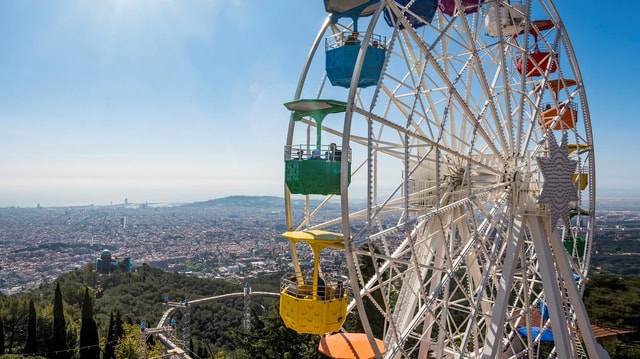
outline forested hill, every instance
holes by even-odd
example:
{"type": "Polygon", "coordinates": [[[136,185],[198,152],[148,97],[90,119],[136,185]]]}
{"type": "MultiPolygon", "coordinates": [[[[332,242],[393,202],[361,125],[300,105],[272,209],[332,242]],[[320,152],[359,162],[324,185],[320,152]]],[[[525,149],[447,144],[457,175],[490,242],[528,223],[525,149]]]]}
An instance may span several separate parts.
{"type": "Polygon", "coordinates": [[[248,208],[282,208],[284,204],[284,199],[280,197],[270,196],[228,196],[230,197],[219,198],[201,202],[196,202],[182,205],[188,207],[221,207],[225,208],[229,207],[248,208]]]}
{"type": "MultiPolygon", "coordinates": [[[[34,302],[37,316],[38,330],[38,353],[47,353],[50,345],[55,287],[59,282],[62,295],[70,347],[77,346],[78,342],[85,289],[90,288],[93,304],[93,311],[100,338],[107,338],[111,314],[119,313],[123,321],[139,328],[142,321],[155,328],[167,307],[162,305],[166,295],[170,301],[181,302],[224,294],[243,292],[245,280],[224,280],[195,278],[144,265],[132,273],[113,273],[109,275],[100,275],[89,266],[74,271],[58,278],[55,283],[44,285],[33,292],[11,297],[0,296],[0,321],[3,325],[4,347],[0,353],[22,353],[27,341],[29,306],[30,301],[34,302]]],[[[230,337],[231,331],[241,329],[244,312],[243,298],[218,301],[190,307],[190,335],[196,348],[212,353],[235,348],[230,337]]],[[[277,292],[279,287],[279,274],[249,283],[253,291],[277,292]]],[[[250,303],[259,315],[270,314],[277,299],[252,296],[250,303]]],[[[184,317],[181,312],[174,316],[178,321],[177,326],[181,332],[184,317]]]]}
{"type": "MultiPolygon", "coordinates": [[[[243,292],[245,280],[223,280],[194,278],[144,265],[132,273],[114,273],[110,275],[99,275],[89,266],[64,275],[51,284],[42,286],[33,292],[10,297],[0,296],[0,338],[0,353],[20,354],[31,348],[28,352],[50,357],[55,347],[54,333],[56,284],[60,286],[66,329],[66,343],[69,353],[68,359],[83,357],[80,351],[80,333],[88,319],[82,316],[88,309],[97,325],[97,335],[102,359],[136,358],[139,350],[140,324],[143,320],[150,327],[155,327],[167,307],[162,304],[166,295],[170,301],[181,302],[230,293],[243,292]],[[113,333],[114,322],[124,328],[117,340],[113,333]],[[110,355],[106,343],[118,343],[110,355]],[[29,343],[29,332],[36,340],[29,343]],[[32,321],[30,311],[32,302],[34,308],[32,321]]],[[[248,332],[241,330],[245,313],[243,298],[225,300],[190,306],[189,315],[190,347],[198,358],[213,358],[232,353],[235,358],[263,358],[286,357],[285,353],[298,353],[291,358],[317,358],[317,337],[299,335],[284,327],[277,313],[277,299],[250,296],[252,330],[248,332]]],[[[640,358],[640,276],[596,275],[589,280],[585,291],[584,302],[592,321],[603,327],[636,331],[628,334],[599,339],[613,358],[640,358]]],[[[252,291],[278,292],[280,274],[250,281],[252,291]]],[[[177,321],[178,337],[182,338],[186,314],[179,311],[173,316],[177,321]]],[[[160,345],[150,346],[149,352],[161,351],[160,345]]]]}
{"type": "MultiPolygon", "coordinates": [[[[267,210],[282,210],[284,207],[284,198],[272,196],[227,196],[229,197],[218,198],[200,202],[196,202],[182,205],[184,207],[208,207],[231,208],[239,209],[240,208],[257,208],[267,210]]],[[[305,208],[305,199],[291,199],[291,205],[296,208],[305,208]]],[[[340,210],[340,205],[339,201],[330,201],[325,204],[325,207],[333,210],[340,210]]],[[[315,206],[319,205],[322,201],[318,200],[311,200],[311,204],[315,206]]],[[[355,200],[352,207],[359,208],[362,204],[355,200]]]]}

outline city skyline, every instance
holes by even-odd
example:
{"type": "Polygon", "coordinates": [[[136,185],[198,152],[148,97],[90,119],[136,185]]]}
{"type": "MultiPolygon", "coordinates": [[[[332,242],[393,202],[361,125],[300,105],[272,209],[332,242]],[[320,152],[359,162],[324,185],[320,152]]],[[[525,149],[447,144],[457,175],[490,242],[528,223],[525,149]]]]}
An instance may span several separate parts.
{"type": "MultiPolygon", "coordinates": [[[[169,0],[58,1],[12,0],[0,2],[0,77],[0,125],[0,207],[19,206],[23,207],[122,203],[126,197],[132,203],[193,202],[234,195],[284,195],[282,155],[290,113],[281,105],[292,99],[304,60],[325,16],[323,2],[284,0],[276,3],[239,1],[202,1],[184,2],[169,0]]],[[[631,96],[638,76],[633,70],[640,45],[631,24],[602,14],[595,1],[583,2],[580,7],[558,1],[554,3],[567,27],[585,82],[595,143],[597,195],[637,196],[640,191],[635,179],[640,175],[640,160],[625,154],[638,129],[631,96]]],[[[631,3],[629,11],[640,10],[640,4],[631,3]]]]}

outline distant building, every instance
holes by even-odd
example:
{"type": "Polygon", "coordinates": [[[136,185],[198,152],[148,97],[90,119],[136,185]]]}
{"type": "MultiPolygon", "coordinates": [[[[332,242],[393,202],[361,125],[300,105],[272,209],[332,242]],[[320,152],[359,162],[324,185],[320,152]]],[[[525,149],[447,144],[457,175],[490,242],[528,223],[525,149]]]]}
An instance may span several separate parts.
{"type": "Polygon", "coordinates": [[[96,259],[95,267],[97,272],[103,274],[108,274],[115,271],[126,272],[131,272],[131,260],[129,257],[122,259],[117,258],[112,256],[112,252],[106,249],[101,252],[100,258],[96,259]]]}

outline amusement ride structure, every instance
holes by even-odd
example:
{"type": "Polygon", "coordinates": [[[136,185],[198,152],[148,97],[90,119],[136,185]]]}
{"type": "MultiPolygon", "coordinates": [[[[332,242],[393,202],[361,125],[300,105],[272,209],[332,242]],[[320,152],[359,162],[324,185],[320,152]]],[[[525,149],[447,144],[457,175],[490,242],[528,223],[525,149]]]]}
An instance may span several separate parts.
{"type": "Polygon", "coordinates": [[[595,219],[595,164],[592,131],[583,79],[567,32],[552,0],[323,0],[327,16],[312,44],[293,99],[284,105],[292,112],[284,152],[287,237],[291,245],[293,272],[282,279],[279,310],[286,325],[299,332],[323,335],[319,350],[332,357],[335,336],[360,344],[350,345],[351,357],[400,358],[608,358],[607,354],[595,340],[581,297],[587,280],[595,219]],[[347,333],[343,326],[348,315],[358,316],[362,333],[347,333]],[[299,258],[301,250],[314,253],[313,271],[306,269],[299,258]],[[330,258],[342,258],[342,269],[326,270],[330,258]],[[299,198],[306,202],[302,212],[291,204],[299,198]]]}
{"type": "Polygon", "coordinates": [[[190,359],[189,351],[188,347],[190,339],[190,326],[191,308],[198,305],[220,300],[235,298],[243,298],[244,308],[242,330],[246,331],[250,331],[250,300],[251,296],[259,296],[278,297],[279,293],[258,291],[256,292],[252,291],[249,282],[245,282],[245,286],[242,292],[230,293],[196,299],[190,301],[186,298],[181,302],[170,301],[168,296],[165,296],[163,304],[165,310],[156,327],[150,327],[142,320],[140,331],[139,350],[140,359],[147,359],[147,341],[152,334],[157,337],[169,353],[177,354],[181,359],[190,359]],[[177,320],[173,317],[177,311],[181,312],[182,337],[178,340],[177,333],[177,320]]]}

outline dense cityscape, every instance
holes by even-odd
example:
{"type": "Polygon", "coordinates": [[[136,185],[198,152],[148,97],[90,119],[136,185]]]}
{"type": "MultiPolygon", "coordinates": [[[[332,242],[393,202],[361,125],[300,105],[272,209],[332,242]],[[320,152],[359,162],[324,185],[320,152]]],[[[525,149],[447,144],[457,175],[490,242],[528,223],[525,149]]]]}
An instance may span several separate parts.
{"type": "MultiPolygon", "coordinates": [[[[286,271],[290,267],[289,244],[279,236],[285,229],[282,199],[274,197],[230,197],[223,199],[185,205],[124,204],[103,206],[36,208],[0,208],[0,290],[5,294],[21,293],[52,281],[62,274],[87,265],[93,266],[103,250],[108,249],[117,258],[129,258],[135,267],[146,264],[168,270],[197,276],[218,278],[255,277],[265,273],[286,271]]],[[[640,236],[640,228],[634,225],[640,222],[640,211],[607,209],[598,213],[594,255],[594,271],[600,271],[602,259],[611,256],[632,260],[640,254],[627,247],[621,248],[606,244],[631,238],[635,243],[640,236]]]]}
{"type": "Polygon", "coordinates": [[[186,205],[123,204],[104,206],[37,208],[0,208],[0,289],[5,295],[24,292],[54,280],[62,274],[87,265],[93,266],[103,250],[108,249],[117,258],[130,258],[134,267],[146,264],[168,270],[203,277],[225,278],[258,276],[264,273],[285,271],[290,266],[289,243],[279,236],[285,230],[282,198],[273,197],[231,197],[224,199],[186,205]]]}

